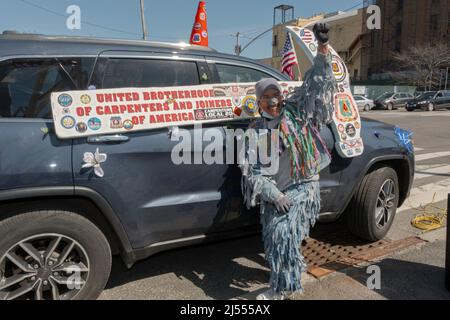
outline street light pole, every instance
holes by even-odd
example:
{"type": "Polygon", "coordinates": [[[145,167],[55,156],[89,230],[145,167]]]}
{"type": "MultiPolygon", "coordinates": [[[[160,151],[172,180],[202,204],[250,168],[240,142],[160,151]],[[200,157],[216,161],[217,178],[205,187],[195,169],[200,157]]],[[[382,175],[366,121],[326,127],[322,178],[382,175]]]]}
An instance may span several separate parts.
{"type": "Polygon", "coordinates": [[[240,39],[241,33],[239,32],[237,32],[235,36],[236,36],[236,40],[235,53],[238,57],[239,56],[241,52],[240,39]]]}
{"type": "Polygon", "coordinates": [[[448,79],[449,67],[447,67],[446,70],[446,75],[445,86],[445,90],[447,90],[448,79]]]}
{"type": "Polygon", "coordinates": [[[144,0],[140,0],[141,19],[142,27],[143,36],[143,40],[147,40],[148,35],[147,34],[147,28],[145,19],[145,15],[144,0]]]}

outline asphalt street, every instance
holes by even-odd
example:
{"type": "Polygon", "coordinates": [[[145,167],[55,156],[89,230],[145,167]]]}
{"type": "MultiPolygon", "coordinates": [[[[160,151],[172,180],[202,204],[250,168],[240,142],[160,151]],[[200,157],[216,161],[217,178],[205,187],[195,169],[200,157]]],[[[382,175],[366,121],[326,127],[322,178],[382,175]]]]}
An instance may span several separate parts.
{"type": "MultiPolygon", "coordinates": [[[[306,294],[294,299],[414,299],[419,298],[432,299],[450,299],[450,295],[443,287],[445,244],[445,234],[443,229],[427,234],[412,227],[410,223],[411,219],[424,210],[420,208],[432,204],[431,210],[445,209],[447,196],[450,190],[450,111],[423,112],[419,111],[411,113],[401,110],[394,111],[372,111],[361,116],[371,118],[413,130],[416,149],[416,177],[410,199],[399,209],[392,228],[388,235],[390,240],[398,240],[413,236],[423,237],[427,242],[383,258],[375,263],[380,266],[382,273],[382,290],[369,290],[366,285],[367,274],[366,267],[354,267],[318,280],[309,275],[304,276],[306,294]]],[[[118,258],[114,258],[112,274],[106,289],[99,299],[250,299],[254,299],[257,293],[266,288],[269,277],[269,271],[265,263],[262,244],[259,237],[246,238],[165,252],[138,263],[130,270],[126,269],[118,258]]]]}

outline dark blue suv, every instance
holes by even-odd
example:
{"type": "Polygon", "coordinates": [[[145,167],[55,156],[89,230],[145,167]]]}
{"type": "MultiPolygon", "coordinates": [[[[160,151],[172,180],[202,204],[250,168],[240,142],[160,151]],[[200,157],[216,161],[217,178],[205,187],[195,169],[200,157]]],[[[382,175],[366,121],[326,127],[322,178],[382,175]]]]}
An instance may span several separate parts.
{"type": "MultiPolygon", "coordinates": [[[[175,165],[171,160],[171,151],[176,143],[169,139],[167,129],[110,136],[102,136],[69,140],[58,140],[53,129],[50,102],[51,92],[84,89],[94,86],[101,88],[176,86],[236,82],[254,82],[266,77],[288,80],[275,70],[251,60],[218,53],[213,50],[199,47],[135,41],[118,41],[26,35],[2,35],[0,39],[0,299],[94,299],[100,294],[108,280],[112,255],[119,254],[128,267],[160,251],[210,241],[257,233],[259,229],[259,217],[257,209],[250,212],[244,207],[240,189],[240,172],[236,165],[175,165]],[[94,152],[97,148],[108,155],[108,160],[101,165],[107,175],[101,179],[92,176],[91,172],[82,169],[84,152],[94,152]]],[[[392,126],[369,119],[362,119],[362,134],[365,144],[365,155],[352,159],[343,159],[333,150],[334,161],[321,175],[322,201],[321,221],[332,222],[344,214],[351,232],[372,242],[383,238],[390,228],[398,206],[402,205],[409,194],[414,174],[414,157],[399,141],[392,126]]],[[[245,121],[208,125],[209,129],[222,132],[228,128],[246,128],[249,123],[245,121]]],[[[334,148],[334,135],[326,126],[321,133],[330,149],[334,148]]],[[[187,127],[193,135],[195,128],[187,127]]]]}

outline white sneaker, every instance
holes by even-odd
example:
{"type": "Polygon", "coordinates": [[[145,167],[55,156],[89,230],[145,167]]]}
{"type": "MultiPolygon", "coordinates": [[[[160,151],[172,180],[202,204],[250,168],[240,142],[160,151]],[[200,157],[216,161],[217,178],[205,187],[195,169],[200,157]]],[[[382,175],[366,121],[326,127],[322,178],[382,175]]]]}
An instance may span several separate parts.
{"type": "Polygon", "coordinates": [[[262,293],[257,296],[256,300],[260,301],[261,300],[284,300],[284,295],[280,294],[274,294],[272,290],[270,289],[262,293]]]}

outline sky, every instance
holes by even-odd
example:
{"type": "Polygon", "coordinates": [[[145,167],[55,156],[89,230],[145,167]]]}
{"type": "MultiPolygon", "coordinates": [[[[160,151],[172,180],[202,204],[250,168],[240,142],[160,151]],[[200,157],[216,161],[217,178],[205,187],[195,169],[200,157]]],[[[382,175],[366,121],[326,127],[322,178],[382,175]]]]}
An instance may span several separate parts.
{"type": "MultiPolygon", "coordinates": [[[[141,39],[142,35],[139,0],[0,0],[0,33],[5,30],[52,35],[88,36],[112,38],[141,39]],[[70,5],[78,5],[81,10],[81,30],[69,30],[66,26],[66,21],[69,15],[65,12],[70,5]]],[[[295,17],[308,17],[314,14],[324,12],[345,11],[356,6],[361,8],[363,0],[351,0],[245,0],[207,0],[208,27],[210,47],[226,53],[234,53],[234,46],[237,39],[234,35],[238,32],[242,33],[241,44],[244,45],[260,33],[270,28],[273,24],[273,8],[281,4],[287,4],[295,7],[295,17]]],[[[173,42],[183,41],[188,42],[199,0],[145,0],[145,12],[149,36],[149,40],[173,42]]],[[[271,57],[271,33],[269,32],[251,45],[242,55],[255,59],[271,57]]]]}

